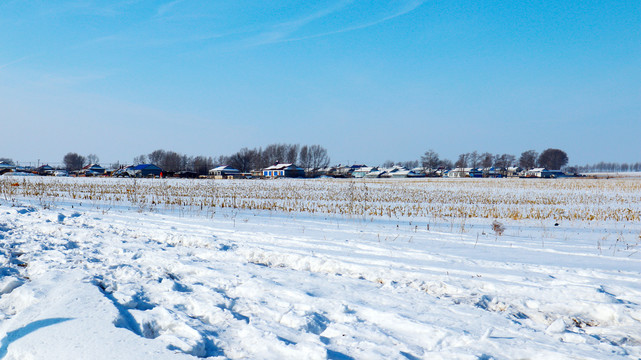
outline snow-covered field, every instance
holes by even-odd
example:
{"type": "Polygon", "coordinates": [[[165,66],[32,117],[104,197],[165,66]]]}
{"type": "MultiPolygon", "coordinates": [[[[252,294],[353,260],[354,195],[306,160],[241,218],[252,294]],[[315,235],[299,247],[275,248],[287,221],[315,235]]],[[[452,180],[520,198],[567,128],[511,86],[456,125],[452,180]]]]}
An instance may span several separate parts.
{"type": "Polygon", "coordinates": [[[636,359],[641,358],[641,185],[638,180],[484,180],[392,182],[311,181],[212,181],[83,179],[13,178],[0,184],[0,359],[160,359],[164,358],[333,359],[636,359]],[[505,228],[501,235],[491,227],[495,217],[505,228]],[[188,201],[206,198],[207,191],[217,194],[209,203],[188,201]],[[190,195],[190,187],[204,187],[190,195]]]}
{"type": "Polygon", "coordinates": [[[594,172],[592,173],[585,173],[585,175],[589,177],[606,178],[637,178],[637,179],[641,178],[641,172],[594,172]]]}

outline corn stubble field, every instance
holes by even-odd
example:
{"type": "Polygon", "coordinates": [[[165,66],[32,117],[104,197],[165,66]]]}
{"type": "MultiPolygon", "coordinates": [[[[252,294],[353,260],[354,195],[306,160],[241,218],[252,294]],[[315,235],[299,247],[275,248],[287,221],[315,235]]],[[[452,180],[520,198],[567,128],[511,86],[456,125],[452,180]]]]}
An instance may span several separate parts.
{"type": "Polygon", "coordinates": [[[142,211],[178,211],[191,214],[215,214],[216,210],[227,208],[235,209],[335,215],[370,218],[413,219],[480,219],[606,221],[641,222],[641,181],[633,179],[610,179],[606,180],[586,179],[498,179],[338,180],[189,180],[167,179],[112,179],[29,177],[23,178],[0,179],[0,189],[5,200],[26,197],[39,199],[43,205],[69,200],[102,207],[134,207],[142,211]]]}

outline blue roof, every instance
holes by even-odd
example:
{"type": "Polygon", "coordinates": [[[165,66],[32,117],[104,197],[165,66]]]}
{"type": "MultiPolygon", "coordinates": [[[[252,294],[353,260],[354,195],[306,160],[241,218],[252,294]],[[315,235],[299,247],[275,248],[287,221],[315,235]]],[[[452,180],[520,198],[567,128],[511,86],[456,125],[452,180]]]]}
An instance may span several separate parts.
{"type": "Polygon", "coordinates": [[[137,165],[132,169],[137,170],[150,169],[154,169],[163,170],[158,167],[158,166],[151,164],[141,164],[137,165]]]}

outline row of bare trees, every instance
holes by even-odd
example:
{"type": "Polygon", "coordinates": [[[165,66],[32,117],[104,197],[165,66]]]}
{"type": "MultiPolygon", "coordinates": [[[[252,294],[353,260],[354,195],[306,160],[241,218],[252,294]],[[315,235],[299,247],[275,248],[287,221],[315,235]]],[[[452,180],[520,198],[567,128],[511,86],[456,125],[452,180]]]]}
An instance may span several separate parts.
{"type": "Polygon", "coordinates": [[[159,149],[154,151],[147,155],[140,155],[135,157],[133,161],[134,165],[149,163],[152,163],[160,167],[164,170],[170,172],[190,171],[202,175],[207,174],[210,169],[214,166],[215,162],[212,157],[202,156],[190,156],[171,151],[159,149]]]}
{"type": "Polygon", "coordinates": [[[329,166],[330,158],[326,149],[320,145],[279,144],[271,144],[264,148],[253,148],[255,149],[243,148],[228,157],[224,163],[243,172],[247,172],[256,169],[261,169],[277,163],[292,163],[296,164],[302,168],[308,170],[320,169],[329,166]]]}
{"type": "Polygon", "coordinates": [[[243,172],[264,168],[277,163],[294,163],[305,169],[317,169],[329,166],[330,159],[327,150],[319,145],[279,144],[272,144],[263,148],[243,148],[229,156],[220,156],[216,158],[201,156],[192,157],[175,152],[160,149],[146,155],[141,155],[134,158],[134,164],[152,163],[157,165],[168,172],[191,171],[201,175],[207,174],[208,170],[217,166],[228,165],[243,172]]]}
{"type": "Polygon", "coordinates": [[[581,166],[575,166],[576,172],[584,173],[603,172],[641,172],[641,162],[631,163],[602,162],[594,164],[589,164],[581,166]]]}
{"type": "Polygon", "coordinates": [[[510,154],[498,154],[494,155],[487,152],[479,154],[479,153],[475,151],[473,152],[460,154],[454,166],[458,168],[465,168],[469,167],[476,168],[482,167],[485,168],[494,166],[497,167],[506,168],[514,165],[516,161],[515,156],[510,154]]]}
{"type": "Polygon", "coordinates": [[[523,152],[517,160],[516,156],[511,154],[493,154],[488,152],[480,153],[476,151],[460,154],[454,163],[449,160],[440,158],[439,154],[435,151],[430,149],[422,155],[419,162],[404,162],[396,163],[388,161],[384,164],[409,165],[420,164],[424,168],[428,169],[468,168],[487,168],[491,167],[504,168],[515,166],[519,166],[525,169],[540,167],[557,170],[567,165],[569,159],[566,153],[562,150],[549,148],[540,153],[534,150],[530,150],[523,152]]]}
{"type": "Polygon", "coordinates": [[[82,169],[85,165],[93,164],[97,164],[99,161],[99,157],[94,154],[90,154],[86,156],[86,157],[73,152],[70,152],[65,155],[63,159],[64,164],[66,169],[71,171],[78,170],[82,169]]]}
{"type": "MultiPolygon", "coordinates": [[[[261,169],[277,163],[293,163],[307,170],[312,170],[327,167],[331,161],[327,149],[319,145],[279,144],[272,144],[262,148],[243,148],[231,155],[227,156],[223,155],[216,158],[205,156],[190,156],[172,151],[161,149],[156,150],[148,154],[144,154],[134,157],[133,161],[134,165],[149,163],[153,163],[168,172],[190,171],[201,175],[207,174],[209,170],[217,166],[228,165],[244,172],[261,169]]],[[[73,152],[69,152],[63,157],[63,162],[66,169],[72,171],[81,169],[86,165],[99,162],[99,158],[94,154],[83,156],[73,152]]],[[[110,165],[114,168],[120,168],[120,163],[110,165]]]]}

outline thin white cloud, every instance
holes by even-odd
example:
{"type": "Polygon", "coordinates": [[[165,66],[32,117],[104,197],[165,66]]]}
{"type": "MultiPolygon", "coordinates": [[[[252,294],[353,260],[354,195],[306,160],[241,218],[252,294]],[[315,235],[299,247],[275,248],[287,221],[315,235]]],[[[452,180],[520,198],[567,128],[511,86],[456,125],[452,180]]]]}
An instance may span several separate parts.
{"type": "Polygon", "coordinates": [[[293,38],[285,40],[287,41],[298,41],[326,36],[336,34],[362,29],[377,25],[390,20],[401,16],[413,11],[427,1],[425,0],[421,0],[417,1],[412,1],[408,3],[398,11],[390,15],[369,22],[340,29],[333,31],[316,34],[298,38],[293,38]]]}
{"type": "Polygon", "coordinates": [[[296,20],[280,23],[277,27],[288,29],[295,30],[303,26],[308,24],[313,21],[327,16],[331,14],[335,13],[343,9],[350,4],[354,3],[354,0],[347,0],[339,2],[335,5],[318,11],[314,13],[296,20]]]}
{"type": "Polygon", "coordinates": [[[164,16],[171,11],[177,5],[185,1],[183,0],[174,0],[159,6],[156,12],[156,17],[162,17],[164,16]]]}
{"type": "Polygon", "coordinates": [[[300,41],[353,31],[374,26],[409,13],[413,11],[425,3],[428,0],[415,0],[402,2],[398,1],[403,4],[394,12],[367,22],[334,30],[298,37],[290,37],[303,27],[311,22],[337,12],[341,10],[354,1],[344,1],[337,5],[317,12],[311,15],[293,21],[282,23],[276,26],[272,30],[266,31],[257,35],[248,47],[277,43],[300,41]]]}
{"type": "MultiPolygon", "coordinates": [[[[309,34],[299,34],[310,24],[342,12],[354,5],[359,5],[360,0],[339,0],[326,7],[294,19],[270,25],[264,24],[253,24],[245,28],[211,30],[209,34],[205,33],[197,34],[165,34],[165,36],[142,39],[132,34],[131,29],[135,32],[141,31],[148,24],[157,23],[171,18],[185,0],[172,0],[158,6],[153,16],[137,24],[138,30],[134,30],[131,25],[129,30],[122,31],[117,34],[100,37],[86,42],[81,45],[111,40],[125,43],[133,41],[138,42],[143,46],[169,46],[180,43],[215,41],[223,41],[220,45],[227,43],[230,47],[226,50],[237,49],[244,49],[263,45],[307,40],[366,28],[385,22],[413,11],[427,1],[425,0],[418,0],[392,1],[393,8],[371,20],[332,30],[309,34]]],[[[130,0],[129,4],[136,1],[130,0]]],[[[126,1],[119,4],[127,4],[126,1]]],[[[199,17],[206,14],[198,14],[199,17]]]]}
{"type": "Polygon", "coordinates": [[[1,70],[10,66],[24,61],[34,57],[36,55],[28,55],[14,60],[4,64],[0,64],[0,70],[1,70]]]}
{"type": "MultiPolygon", "coordinates": [[[[126,46],[137,45],[143,47],[157,47],[170,46],[181,43],[200,42],[215,42],[216,46],[222,46],[226,51],[250,48],[262,45],[300,41],[353,31],[370,27],[393,19],[413,11],[427,1],[425,0],[398,0],[387,3],[390,8],[386,12],[375,15],[362,14],[370,18],[335,28],[325,28],[314,33],[314,23],[322,25],[324,20],[343,17],[349,11],[366,4],[360,0],[337,0],[315,11],[296,18],[274,24],[256,23],[239,28],[223,28],[206,30],[208,26],[200,26],[201,32],[182,31],[170,29],[162,34],[153,30],[181,9],[186,0],[173,0],[165,2],[156,8],[149,17],[129,24],[111,34],[107,34],[73,44],[69,44],[66,48],[78,48],[107,42],[111,42],[126,46]]],[[[83,0],[78,2],[67,2],[49,11],[60,12],[76,12],[97,14],[109,16],[126,11],[128,7],[144,0],[124,0],[105,5],[92,0],[83,0]]],[[[28,56],[0,65],[0,70],[33,57],[28,56]]],[[[189,16],[194,15],[203,16],[208,14],[182,14],[189,16]]],[[[201,18],[195,21],[205,21],[201,18]]],[[[210,24],[207,22],[200,25],[210,24]]]]}

